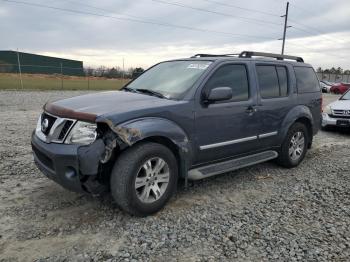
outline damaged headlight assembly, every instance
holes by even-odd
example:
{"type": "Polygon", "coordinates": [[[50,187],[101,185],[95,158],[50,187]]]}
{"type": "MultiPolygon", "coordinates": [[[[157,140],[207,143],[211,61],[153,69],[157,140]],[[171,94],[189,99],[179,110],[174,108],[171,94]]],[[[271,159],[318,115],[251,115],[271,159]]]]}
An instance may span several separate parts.
{"type": "Polygon", "coordinates": [[[85,122],[81,121],[77,121],[74,126],[71,130],[67,137],[65,141],[65,144],[73,144],[88,145],[92,143],[96,140],[97,134],[97,125],[93,123],[85,122]]]}

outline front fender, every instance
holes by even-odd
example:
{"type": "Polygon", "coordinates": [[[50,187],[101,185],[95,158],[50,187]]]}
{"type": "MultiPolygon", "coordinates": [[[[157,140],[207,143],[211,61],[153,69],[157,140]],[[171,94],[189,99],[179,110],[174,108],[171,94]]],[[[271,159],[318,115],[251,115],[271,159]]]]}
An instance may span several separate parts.
{"type": "Polygon", "coordinates": [[[280,138],[280,140],[281,144],[287,134],[288,131],[292,125],[296,120],[301,118],[305,118],[309,120],[312,127],[314,124],[314,122],[312,114],[310,110],[307,106],[302,105],[298,105],[289,111],[282,123],[281,130],[279,138],[280,138]]]}
{"type": "Polygon", "coordinates": [[[105,123],[109,126],[112,131],[117,134],[121,141],[131,147],[135,143],[151,137],[162,137],[172,141],[172,143],[177,146],[181,165],[180,169],[182,175],[186,175],[185,174],[192,158],[192,148],[191,143],[187,135],[183,129],[174,122],[167,119],[155,117],[147,117],[129,121],[119,124],[113,124],[112,120],[106,119],[97,119],[96,122],[105,123]]]}

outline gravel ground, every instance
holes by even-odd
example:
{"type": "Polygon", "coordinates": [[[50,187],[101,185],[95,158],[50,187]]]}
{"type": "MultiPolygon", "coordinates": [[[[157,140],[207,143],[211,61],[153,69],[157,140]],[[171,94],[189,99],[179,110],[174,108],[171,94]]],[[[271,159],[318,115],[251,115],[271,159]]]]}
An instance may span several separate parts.
{"type": "MultiPolygon", "coordinates": [[[[194,183],[189,190],[180,189],[164,210],[155,215],[144,218],[132,217],[120,211],[109,196],[98,198],[68,192],[43,176],[33,164],[30,146],[30,135],[35,125],[42,106],[47,101],[77,95],[84,92],[0,92],[0,261],[234,261],[350,261],[350,132],[320,132],[315,138],[314,146],[308,153],[304,162],[297,168],[290,170],[281,168],[269,162],[194,183]]],[[[334,96],[326,95],[325,103],[335,100],[334,96]]]]}

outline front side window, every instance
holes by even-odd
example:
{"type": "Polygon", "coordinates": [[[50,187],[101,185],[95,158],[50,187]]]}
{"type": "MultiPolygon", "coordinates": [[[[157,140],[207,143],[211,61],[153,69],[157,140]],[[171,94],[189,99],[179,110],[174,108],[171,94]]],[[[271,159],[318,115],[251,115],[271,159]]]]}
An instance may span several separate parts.
{"type": "Polygon", "coordinates": [[[208,94],[213,88],[222,87],[230,87],[232,90],[233,96],[230,101],[245,101],[249,99],[249,87],[247,71],[245,65],[235,65],[226,65],[222,66],[217,70],[215,72],[211,77],[206,84],[205,89],[208,94]]]}
{"type": "Polygon", "coordinates": [[[264,98],[273,98],[284,97],[288,95],[288,80],[287,69],[283,66],[258,65],[256,68],[257,70],[258,79],[261,97],[264,98]]]}
{"type": "Polygon", "coordinates": [[[316,92],[320,91],[319,82],[313,69],[314,68],[308,67],[294,67],[295,74],[296,76],[298,93],[316,92]]]}
{"type": "Polygon", "coordinates": [[[147,90],[159,93],[165,97],[171,99],[180,99],[194,84],[199,78],[207,69],[212,62],[210,61],[198,61],[193,60],[189,61],[176,61],[164,62],[157,65],[147,71],[140,76],[132,82],[125,87],[136,90],[147,90]]]}

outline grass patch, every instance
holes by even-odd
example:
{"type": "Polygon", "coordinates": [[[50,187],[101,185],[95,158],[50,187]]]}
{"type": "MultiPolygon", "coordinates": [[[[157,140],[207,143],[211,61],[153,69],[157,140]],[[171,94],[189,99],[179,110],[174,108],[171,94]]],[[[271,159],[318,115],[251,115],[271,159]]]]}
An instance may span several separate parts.
{"type": "MultiPolygon", "coordinates": [[[[22,74],[23,86],[23,90],[118,90],[126,84],[130,80],[126,79],[110,79],[95,77],[79,77],[63,76],[63,80],[60,75],[44,75],[26,74],[22,74]]],[[[22,89],[19,75],[17,74],[0,73],[0,90],[9,90],[13,89],[20,90],[22,89]]]]}

